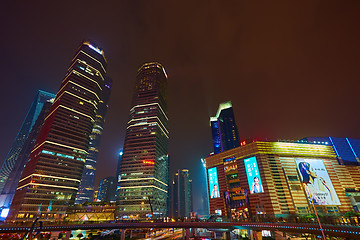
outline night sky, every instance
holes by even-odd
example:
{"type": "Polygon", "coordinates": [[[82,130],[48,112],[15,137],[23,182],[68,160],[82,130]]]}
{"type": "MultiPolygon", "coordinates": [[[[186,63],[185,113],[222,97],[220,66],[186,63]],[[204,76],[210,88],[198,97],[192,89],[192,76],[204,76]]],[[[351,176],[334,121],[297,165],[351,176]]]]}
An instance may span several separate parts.
{"type": "Polygon", "coordinates": [[[170,133],[169,151],[171,176],[178,168],[188,168],[193,179],[195,210],[201,208],[199,197],[204,183],[200,160],[212,151],[211,133],[209,125],[209,116],[215,116],[219,103],[232,100],[240,138],[298,139],[308,136],[326,136],[360,138],[360,102],[359,98],[360,80],[360,1],[225,1],[157,1],[137,1],[131,0],[105,4],[101,1],[13,1],[1,4],[0,10],[1,88],[0,101],[2,130],[0,136],[0,163],[4,160],[38,89],[56,93],[78,46],[83,40],[90,39],[103,49],[108,61],[108,74],[113,80],[113,88],[98,161],[97,185],[100,179],[115,174],[119,151],[122,147],[134,89],[137,70],[145,61],[157,61],[164,65],[169,77],[168,102],[170,133]]]}

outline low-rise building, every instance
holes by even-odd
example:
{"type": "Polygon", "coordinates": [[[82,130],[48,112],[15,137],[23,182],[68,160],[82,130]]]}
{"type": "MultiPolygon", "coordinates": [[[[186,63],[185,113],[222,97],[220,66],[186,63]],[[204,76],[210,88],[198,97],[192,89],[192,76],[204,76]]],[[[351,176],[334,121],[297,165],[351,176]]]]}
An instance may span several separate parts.
{"type": "Polygon", "coordinates": [[[325,215],[333,215],[356,210],[355,194],[350,194],[348,190],[358,191],[360,186],[360,166],[340,165],[332,145],[289,142],[266,142],[256,141],[218,154],[210,156],[205,159],[207,174],[210,208],[210,214],[219,214],[239,219],[245,219],[251,216],[275,218],[314,213],[314,205],[318,213],[325,215]]]}

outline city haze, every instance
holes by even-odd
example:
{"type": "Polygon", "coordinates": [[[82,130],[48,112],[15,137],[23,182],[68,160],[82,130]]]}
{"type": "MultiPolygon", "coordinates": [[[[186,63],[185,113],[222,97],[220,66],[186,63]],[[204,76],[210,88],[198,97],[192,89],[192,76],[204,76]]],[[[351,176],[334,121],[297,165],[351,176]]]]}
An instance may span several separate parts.
{"type": "Polygon", "coordinates": [[[220,103],[228,100],[232,101],[240,138],[252,137],[278,139],[297,139],[309,136],[327,136],[360,138],[358,93],[360,74],[359,69],[360,61],[359,2],[312,1],[298,2],[281,1],[275,2],[247,2],[231,1],[226,4],[214,1],[185,2],[161,1],[121,1],[110,4],[82,1],[54,4],[44,2],[15,2],[3,4],[0,13],[2,36],[0,40],[2,52],[0,68],[2,72],[0,102],[3,113],[0,122],[3,129],[0,139],[0,163],[4,160],[38,89],[56,93],[78,46],[83,40],[88,39],[98,44],[104,51],[108,61],[108,74],[114,81],[98,160],[97,183],[102,178],[115,174],[119,151],[122,147],[131,104],[137,70],[145,62],[158,60],[165,68],[168,75],[168,103],[170,134],[169,144],[170,176],[179,168],[189,168],[194,187],[194,210],[200,209],[200,195],[195,194],[202,191],[203,178],[200,159],[213,151],[208,117],[215,115],[220,103]]]}

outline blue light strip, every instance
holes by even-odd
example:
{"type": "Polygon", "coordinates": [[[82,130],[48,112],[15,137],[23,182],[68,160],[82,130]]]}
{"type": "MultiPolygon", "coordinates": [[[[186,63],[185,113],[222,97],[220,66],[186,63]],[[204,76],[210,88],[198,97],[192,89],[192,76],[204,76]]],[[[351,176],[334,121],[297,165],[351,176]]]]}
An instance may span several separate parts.
{"type": "Polygon", "coordinates": [[[331,137],[329,137],[330,140],[332,144],[333,148],[335,151],[338,157],[341,157],[338,152],[334,144],[334,142],[333,142],[331,137]]]}
{"type": "Polygon", "coordinates": [[[358,157],[353,148],[351,144],[348,139],[347,137],[346,139],[351,149],[355,156],[355,157],[359,158],[358,157]]]}

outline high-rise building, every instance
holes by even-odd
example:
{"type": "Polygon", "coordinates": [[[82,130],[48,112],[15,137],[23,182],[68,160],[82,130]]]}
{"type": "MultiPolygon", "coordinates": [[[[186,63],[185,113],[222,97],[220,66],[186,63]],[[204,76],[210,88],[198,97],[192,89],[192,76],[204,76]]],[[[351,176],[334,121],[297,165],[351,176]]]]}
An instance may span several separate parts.
{"type": "MultiPolygon", "coordinates": [[[[15,142],[15,150],[14,148],[9,152],[13,152],[12,157],[7,159],[16,160],[4,184],[2,184],[3,187],[0,196],[0,206],[2,213],[4,210],[4,214],[0,214],[3,216],[6,216],[5,212],[8,212],[24,167],[28,160],[31,151],[34,145],[41,126],[43,123],[44,119],[48,113],[52,104],[52,102],[56,95],[46,92],[39,90],[30,110],[26,119],[23,125],[27,126],[32,119],[29,115],[33,115],[35,113],[37,120],[32,124],[31,130],[26,139],[23,143],[15,142]],[[42,108],[40,112],[38,112],[38,108],[42,108]],[[21,150],[19,149],[22,144],[21,150]]],[[[5,179],[5,171],[6,167],[10,167],[10,163],[4,165],[2,175],[2,180],[5,179]]]]}
{"type": "Polygon", "coordinates": [[[190,178],[188,169],[183,169],[177,171],[174,175],[171,190],[171,208],[170,206],[171,212],[171,216],[174,218],[179,218],[190,217],[190,213],[192,212],[192,181],[190,178]]]}
{"type": "Polygon", "coordinates": [[[99,149],[100,141],[104,126],[106,113],[108,108],[108,102],[111,90],[112,83],[111,78],[105,77],[104,85],[97,110],[95,119],[95,123],[90,136],[90,141],[88,155],[87,155],[85,163],[81,181],[77,195],[75,200],[75,204],[81,204],[85,202],[92,202],[94,199],[95,175],[96,174],[97,158],[99,149]]]}
{"type": "Polygon", "coordinates": [[[117,169],[116,173],[117,183],[116,198],[117,198],[120,187],[120,182],[121,178],[120,177],[120,173],[121,161],[123,153],[123,149],[122,148],[119,152],[117,169]]]}
{"type": "Polygon", "coordinates": [[[112,176],[105,178],[100,181],[100,185],[98,194],[97,199],[99,201],[115,201],[115,197],[117,184],[116,178],[112,176]]]}
{"type": "Polygon", "coordinates": [[[144,64],[138,71],[136,87],[132,107],[130,110],[130,118],[128,122],[120,170],[118,193],[119,213],[122,218],[136,218],[151,217],[151,212],[153,212],[155,218],[167,216],[169,166],[168,159],[168,140],[169,136],[167,110],[167,76],[162,65],[154,62],[144,64]]]}
{"type": "Polygon", "coordinates": [[[212,134],[214,150],[215,154],[234,148],[240,146],[240,141],[233,112],[231,100],[220,104],[219,108],[215,117],[210,117],[210,125],[212,130],[212,134]]]}
{"type": "Polygon", "coordinates": [[[60,219],[65,214],[66,206],[73,203],[78,189],[89,148],[90,137],[94,125],[102,91],[105,87],[104,82],[107,62],[101,49],[88,42],[83,42],[79,47],[63,80],[49,113],[45,119],[21,177],[13,200],[7,220],[12,221],[33,221],[35,217],[40,217],[44,220],[60,219]]]}
{"type": "Polygon", "coordinates": [[[14,167],[17,163],[18,157],[38,117],[43,107],[44,103],[53,98],[55,98],[55,95],[51,93],[39,90],[28,112],[22,125],[6,158],[0,171],[0,192],[2,191],[7,180],[9,175],[14,167]]]}
{"type": "Polygon", "coordinates": [[[306,141],[310,143],[324,143],[332,146],[337,156],[339,163],[343,165],[360,165],[360,158],[359,160],[360,152],[360,140],[358,139],[347,138],[331,137],[309,137],[299,140],[302,141],[306,141]]]}

